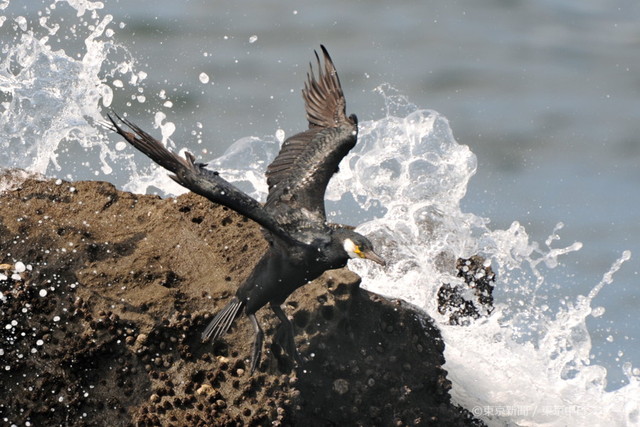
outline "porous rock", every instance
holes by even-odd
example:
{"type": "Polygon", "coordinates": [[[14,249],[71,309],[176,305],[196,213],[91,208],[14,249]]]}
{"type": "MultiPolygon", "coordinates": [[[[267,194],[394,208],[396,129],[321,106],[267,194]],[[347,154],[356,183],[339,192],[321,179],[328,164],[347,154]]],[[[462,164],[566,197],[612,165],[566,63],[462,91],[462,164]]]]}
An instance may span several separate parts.
{"type": "Polygon", "coordinates": [[[247,371],[252,338],[251,325],[242,317],[222,341],[213,345],[200,343],[200,334],[214,312],[224,305],[267,247],[258,226],[229,210],[190,193],[174,199],[120,192],[106,182],[74,182],[28,179],[0,196],[0,263],[7,267],[22,261],[26,267],[19,275],[5,274],[0,282],[0,419],[9,424],[24,425],[176,425],[481,425],[468,412],[450,403],[441,336],[429,318],[412,307],[377,296],[360,288],[358,276],[345,269],[331,271],[291,295],[284,307],[293,320],[304,365],[294,368],[281,346],[277,319],[266,309],[258,313],[267,336],[264,358],[253,377],[247,371]]]}

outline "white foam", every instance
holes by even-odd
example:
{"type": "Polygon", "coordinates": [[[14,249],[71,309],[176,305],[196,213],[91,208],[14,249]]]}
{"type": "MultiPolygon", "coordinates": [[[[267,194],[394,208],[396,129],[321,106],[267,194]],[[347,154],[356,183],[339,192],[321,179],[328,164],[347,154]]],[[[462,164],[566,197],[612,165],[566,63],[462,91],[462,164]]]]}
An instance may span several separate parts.
{"type": "MultiPolygon", "coordinates": [[[[126,154],[119,154],[106,143],[107,139],[98,125],[103,121],[101,109],[111,104],[113,92],[107,81],[114,80],[121,86],[123,77],[132,75],[132,59],[126,50],[113,42],[112,15],[101,16],[96,12],[103,8],[102,3],[85,0],[70,0],[66,3],[60,2],[38,15],[47,17],[42,19],[19,16],[15,18],[18,25],[4,26],[5,40],[15,40],[4,45],[0,66],[0,93],[4,101],[0,108],[0,152],[0,168],[19,168],[34,173],[50,175],[59,170],[84,167],[110,174],[112,160],[122,164],[127,162],[126,154]],[[84,42],[76,48],[55,49],[52,34],[59,38],[77,39],[84,42]],[[83,151],[92,154],[91,161],[99,161],[99,167],[92,166],[90,161],[80,163],[76,157],[83,151]],[[70,6],[76,10],[78,22],[71,22],[65,12],[70,6]]],[[[18,4],[11,4],[2,12],[10,17],[21,9],[18,4]]],[[[72,170],[66,178],[73,179],[72,170]]]]}
{"type": "Polygon", "coordinates": [[[508,230],[491,230],[485,220],[460,210],[460,201],[475,170],[475,158],[468,148],[455,142],[445,119],[436,112],[416,110],[403,117],[389,116],[379,121],[362,124],[360,151],[351,155],[332,185],[336,195],[352,190],[363,209],[378,204],[383,214],[357,228],[372,238],[389,264],[385,270],[365,262],[353,262],[351,268],[363,277],[363,285],[370,290],[407,300],[421,307],[437,320],[446,344],[445,357],[454,401],[471,410],[491,425],[634,425],[640,422],[640,379],[625,367],[629,384],[615,391],[606,391],[606,368],[591,363],[591,340],[585,321],[592,312],[591,304],[600,289],[613,281],[612,276],[631,255],[626,250],[588,295],[580,297],[554,312],[538,303],[536,296],[547,283],[541,266],[548,270],[559,267],[558,258],[583,247],[579,241],[565,247],[553,247],[562,224],[556,227],[544,246],[530,240],[523,226],[515,221],[508,230]],[[449,325],[437,311],[436,293],[441,283],[458,282],[452,270],[453,260],[479,253],[488,258],[498,273],[498,287],[508,288],[491,317],[473,323],[467,327],[449,325]]]}

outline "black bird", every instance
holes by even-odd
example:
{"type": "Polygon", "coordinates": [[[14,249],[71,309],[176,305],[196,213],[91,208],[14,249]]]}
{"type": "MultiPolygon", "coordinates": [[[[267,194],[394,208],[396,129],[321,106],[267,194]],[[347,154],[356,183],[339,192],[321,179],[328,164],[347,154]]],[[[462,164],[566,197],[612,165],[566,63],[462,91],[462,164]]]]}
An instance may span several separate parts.
{"type": "Polygon", "coordinates": [[[210,170],[204,168],[205,164],[195,162],[194,156],[186,151],[185,159],[169,151],[158,141],[134,124],[114,113],[115,117],[128,126],[134,133],[125,131],[112,116],[108,116],[111,122],[110,128],[161,166],[173,173],[170,177],[183,186],[213,202],[224,205],[262,225],[270,247],[245,282],[239,287],[235,296],[213,319],[202,335],[203,340],[216,340],[225,333],[243,309],[251,321],[256,334],[252,351],[251,374],[256,368],[262,353],[263,333],[255,314],[259,309],[268,304],[280,320],[286,334],[286,351],[301,363],[295,346],[293,326],[280,306],[292,292],[318,277],[327,270],[345,267],[349,258],[366,258],[384,266],[386,262],[374,252],[371,242],[348,226],[327,224],[323,199],[327,185],[342,159],[356,143],[358,130],[356,115],[346,116],[345,100],[337,72],[325,47],[321,46],[324,62],[324,70],[316,51],[318,74],[317,80],[311,63],[302,95],[310,128],[285,140],[277,157],[267,168],[266,174],[269,190],[266,204],[262,205],[210,170]]]}

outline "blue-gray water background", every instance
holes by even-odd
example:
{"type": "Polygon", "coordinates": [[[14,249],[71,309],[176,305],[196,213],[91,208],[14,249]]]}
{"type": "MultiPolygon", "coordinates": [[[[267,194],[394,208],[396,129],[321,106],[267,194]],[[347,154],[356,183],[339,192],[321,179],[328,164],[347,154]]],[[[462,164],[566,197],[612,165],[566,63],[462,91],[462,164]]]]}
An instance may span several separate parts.
{"type": "MultiPolygon", "coordinates": [[[[211,158],[221,154],[235,140],[248,136],[272,135],[280,128],[291,134],[306,127],[300,91],[313,50],[322,43],[329,49],[338,69],[347,98],[347,111],[357,113],[361,120],[379,119],[385,115],[384,99],[373,89],[387,82],[420,108],[433,108],[449,118],[456,140],[469,146],[478,158],[478,169],[463,204],[465,210],[490,219],[492,228],[507,228],[514,220],[523,223],[533,240],[544,242],[559,221],[565,223],[558,246],[567,246],[576,240],[584,243],[583,250],[562,257],[563,279],[553,284],[559,297],[588,293],[625,249],[631,250],[632,257],[615,276],[613,284],[602,289],[594,304],[606,308],[604,315],[589,320],[595,360],[609,369],[609,388],[616,388],[624,379],[619,365],[630,360],[636,367],[640,364],[640,328],[636,319],[640,305],[640,227],[638,216],[640,201],[640,3],[636,0],[553,0],[402,1],[356,1],[292,2],[278,1],[195,1],[140,0],[135,2],[106,0],[102,12],[112,14],[116,23],[124,23],[114,37],[137,61],[136,68],[148,73],[144,83],[144,102],[133,101],[130,86],[115,90],[113,109],[126,112],[142,126],[150,129],[154,111],[162,110],[178,128],[172,138],[176,144],[211,158]],[[172,108],[162,107],[166,97],[172,101],[172,108]],[[203,141],[198,145],[194,133],[203,141]]],[[[75,42],[51,39],[51,45],[75,42]]],[[[31,12],[25,5],[24,16],[41,9],[41,4],[31,12]]],[[[73,178],[92,179],[78,171],[73,178]]],[[[121,186],[116,173],[109,180],[121,186]]]]}

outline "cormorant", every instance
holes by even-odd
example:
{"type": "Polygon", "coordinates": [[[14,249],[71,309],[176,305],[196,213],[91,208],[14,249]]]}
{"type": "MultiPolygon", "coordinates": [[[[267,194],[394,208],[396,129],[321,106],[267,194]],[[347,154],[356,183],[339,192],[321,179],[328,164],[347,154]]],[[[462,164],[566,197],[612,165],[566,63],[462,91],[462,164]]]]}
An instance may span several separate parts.
{"type": "Polygon", "coordinates": [[[278,155],[268,167],[266,173],[269,190],[267,200],[264,206],[238,189],[201,163],[196,163],[193,155],[186,151],[185,159],[169,151],[158,141],[134,124],[114,113],[115,117],[128,126],[133,132],[125,131],[112,116],[108,116],[111,122],[110,128],[158,164],[173,173],[170,177],[183,186],[213,202],[224,205],[262,225],[270,247],[245,282],[239,287],[235,296],[214,318],[202,334],[202,340],[216,340],[224,334],[242,311],[249,317],[255,331],[255,339],[252,350],[251,373],[255,371],[261,357],[263,332],[254,313],[268,303],[285,328],[287,352],[301,362],[295,346],[293,326],[280,306],[293,291],[318,277],[327,270],[345,267],[349,258],[365,258],[384,266],[386,262],[374,252],[371,242],[350,227],[326,223],[324,196],[327,185],[342,159],[356,143],[358,129],[356,115],[346,116],[345,100],[336,69],[325,47],[321,45],[324,61],[324,70],[316,51],[318,74],[317,80],[311,63],[302,95],[304,100],[309,129],[285,139],[278,155]]]}

